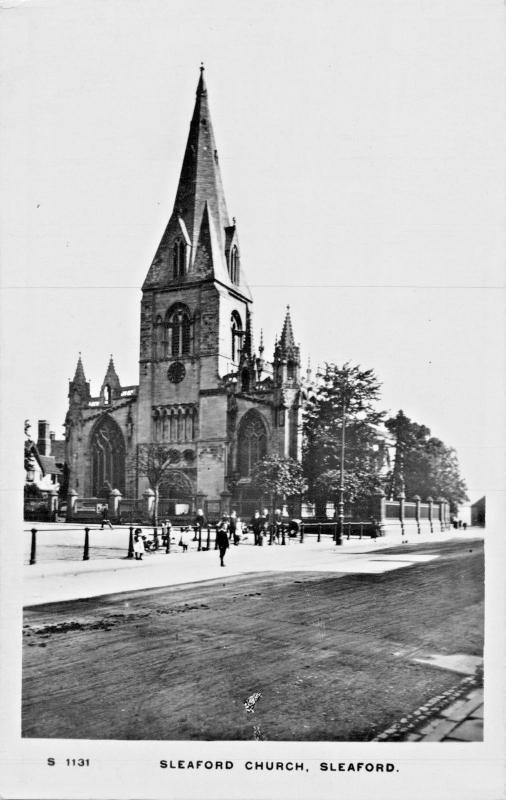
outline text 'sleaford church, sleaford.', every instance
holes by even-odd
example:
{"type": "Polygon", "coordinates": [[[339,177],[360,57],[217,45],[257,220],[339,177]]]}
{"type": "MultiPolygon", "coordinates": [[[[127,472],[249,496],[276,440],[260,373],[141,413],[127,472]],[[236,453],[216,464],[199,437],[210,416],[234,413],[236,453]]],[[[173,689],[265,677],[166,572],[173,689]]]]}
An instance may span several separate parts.
{"type": "Polygon", "coordinates": [[[149,484],[137,468],[139,449],[156,442],[170,445],[172,467],[161,489],[161,496],[198,497],[215,506],[227,497],[245,498],[251,495],[250,477],[255,461],[269,453],[300,458],[302,399],[299,347],[295,343],[289,309],[280,321],[281,332],[275,344],[272,363],[265,360],[262,339],[255,352],[252,324],[252,296],[248,288],[235,221],[228,218],[204,75],[201,67],[196,100],[173,209],[142,288],[140,323],[139,385],[122,387],[111,357],[98,397],[92,397],[80,356],[69,390],[69,407],[66,419],[66,439],[69,488],[81,497],[96,497],[108,486],[127,497],[141,497],[149,484]]]}

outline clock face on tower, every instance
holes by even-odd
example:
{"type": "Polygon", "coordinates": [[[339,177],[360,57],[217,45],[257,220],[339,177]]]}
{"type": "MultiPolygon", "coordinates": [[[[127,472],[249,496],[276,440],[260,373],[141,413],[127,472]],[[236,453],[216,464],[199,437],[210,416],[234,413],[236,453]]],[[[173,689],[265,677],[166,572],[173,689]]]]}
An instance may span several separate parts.
{"type": "Polygon", "coordinates": [[[184,379],[186,372],[184,364],[181,362],[175,362],[170,365],[168,369],[167,376],[170,381],[174,383],[179,383],[184,379]]]}

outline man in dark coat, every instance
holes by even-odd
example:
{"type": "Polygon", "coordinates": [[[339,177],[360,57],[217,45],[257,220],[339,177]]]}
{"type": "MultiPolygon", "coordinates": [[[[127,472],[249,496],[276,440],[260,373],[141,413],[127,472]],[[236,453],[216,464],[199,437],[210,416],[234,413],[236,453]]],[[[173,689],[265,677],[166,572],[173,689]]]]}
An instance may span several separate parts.
{"type": "Polygon", "coordinates": [[[229,520],[229,540],[235,544],[239,543],[236,540],[237,520],[237,516],[235,511],[232,511],[229,520]]]}
{"type": "Polygon", "coordinates": [[[259,545],[260,543],[259,539],[260,539],[261,526],[262,522],[261,523],[260,512],[256,511],[252,519],[251,523],[251,527],[253,531],[254,537],[254,545],[259,545]]]}
{"type": "Polygon", "coordinates": [[[225,566],[224,562],[224,558],[227,550],[229,546],[229,540],[227,530],[227,522],[223,520],[219,523],[217,528],[216,537],[216,541],[219,551],[220,560],[220,564],[223,568],[225,566]]]}

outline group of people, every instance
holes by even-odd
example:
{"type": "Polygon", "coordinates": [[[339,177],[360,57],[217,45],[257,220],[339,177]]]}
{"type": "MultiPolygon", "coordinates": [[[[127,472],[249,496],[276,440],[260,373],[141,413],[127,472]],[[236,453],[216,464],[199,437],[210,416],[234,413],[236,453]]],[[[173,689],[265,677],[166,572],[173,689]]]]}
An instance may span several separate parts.
{"type": "Polygon", "coordinates": [[[272,518],[267,508],[261,512],[257,511],[254,515],[251,524],[254,536],[254,544],[258,546],[262,546],[265,537],[269,537],[269,544],[276,543],[280,543],[287,532],[290,537],[296,535],[298,531],[298,525],[297,521],[284,516],[280,509],[276,509],[272,518]]]}
{"type": "MultiPolygon", "coordinates": [[[[262,546],[267,536],[269,544],[284,542],[285,534],[296,535],[298,530],[297,522],[283,515],[281,509],[276,509],[272,516],[267,508],[262,511],[256,511],[249,525],[245,525],[234,509],[230,514],[224,513],[216,525],[216,548],[219,552],[220,566],[225,566],[224,560],[227,550],[231,544],[237,546],[243,537],[250,529],[253,533],[255,546],[262,546]]],[[[207,524],[203,511],[199,509],[192,526],[182,526],[178,543],[185,553],[188,549],[191,541],[197,541],[207,524]],[[194,534],[193,540],[191,536],[192,527],[194,534]]],[[[156,545],[142,533],[142,528],[135,528],[133,546],[135,560],[141,560],[146,550],[156,549],[156,545]]],[[[167,548],[167,544],[171,542],[172,526],[170,520],[166,519],[160,523],[162,547],[167,548]]],[[[107,518],[102,521],[107,524],[107,518]]]]}

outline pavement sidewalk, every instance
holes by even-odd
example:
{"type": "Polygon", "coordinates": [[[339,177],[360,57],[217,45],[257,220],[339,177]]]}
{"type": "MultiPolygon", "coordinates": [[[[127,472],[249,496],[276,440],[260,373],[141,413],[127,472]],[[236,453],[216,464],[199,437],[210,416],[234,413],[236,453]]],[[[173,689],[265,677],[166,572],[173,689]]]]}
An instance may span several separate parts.
{"type": "MultiPolygon", "coordinates": [[[[23,604],[27,606],[81,599],[116,593],[222,579],[227,577],[256,572],[285,571],[340,573],[378,573],[405,567],[437,557],[418,553],[386,554],[376,552],[401,545],[399,534],[375,539],[346,539],[341,547],[326,539],[319,543],[308,538],[303,544],[291,539],[287,546],[277,545],[258,547],[243,544],[229,549],[225,560],[226,568],[220,568],[218,554],[215,550],[196,552],[146,553],[142,562],[124,558],[96,558],[85,562],[64,560],[26,565],[23,572],[23,604]]],[[[481,530],[472,529],[466,532],[449,531],[441,533],[414,535],[410,537],[409,544],[438,543],[456,540],[470,540],[484,537],[481,530]]]]}
{"type": "Polygon", "coordinates": [[[467,664],[462,663],[458,669],[462,674],[465,670],[469,675],[456,685],[428,702],[392,725],[375,739],[375,741],[442,742],[472,742],[483,741],[484,707],[483,672],[483,659],[468,657],[467,664]],[[473,665],[478,662],[478,667],[473,665]]]}

